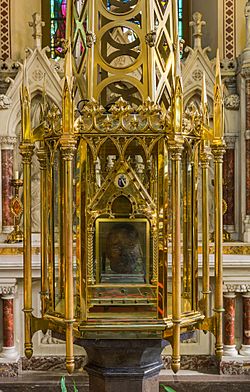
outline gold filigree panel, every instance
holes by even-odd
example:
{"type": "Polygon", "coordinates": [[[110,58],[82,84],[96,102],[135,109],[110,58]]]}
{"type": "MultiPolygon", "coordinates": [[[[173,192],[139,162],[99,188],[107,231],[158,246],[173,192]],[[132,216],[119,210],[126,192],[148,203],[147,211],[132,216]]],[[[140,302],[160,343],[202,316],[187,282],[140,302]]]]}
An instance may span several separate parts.
{"type": "Polygon", "coordinates": [[[153,66],[155,75],[155,82],[154,86],[155,90],[155,94],[153,98],[164,108],[168,108],[170,104],[171,90],[172,90],[174,74],[174,43],[175,39],[174,34],[174,24],[173,1],[164,1],[154,0],[154,26],[156,33],[156,40],[154,54],[154,62],[153,66]]]}

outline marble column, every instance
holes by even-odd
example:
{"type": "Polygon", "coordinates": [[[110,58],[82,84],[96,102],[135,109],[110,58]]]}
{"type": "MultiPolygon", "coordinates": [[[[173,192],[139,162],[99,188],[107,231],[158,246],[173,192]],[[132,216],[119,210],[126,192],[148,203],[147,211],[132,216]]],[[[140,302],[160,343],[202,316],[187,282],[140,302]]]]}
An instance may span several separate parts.
{"type": "Polygon", "coordinates": [[[250,242],[250,78],[246,80],[246,121],[245,144],[245,149],[246,153],[245,158],[246,158],[245,169],[246,174],[245,181],[245,212],[244,227],[245,225],[244,234],[244,241],[246,242],[250,242]]]}
{"type": "Polygon", "coordinates": [[[245,85],[246,113],[246,131],[245,138],[246,160],[246,166],[245,168],[246,172],[246,186],[245,201],[246,205],[244,223],[244,234],[243,238],[245,242],[250,242],[250,77],[249,73],[250,69],[249,67],[250,57],[250,3],[248,0],[245,7],[246,29],[246,46],[242,53],[242,74],[246,79],[245,85]]]}
{"type": "Polygon", "coordinates": [[[250,292],[246,292],[248,293],[242,295],[243,303],[243,343],[240,352],[240,354],[246,356],[250,356],[250,292]]]}
{"type": "Polygon", "coordinates": [[[223,198],[227,204],[227,210],[223,217],[223,224],[231,227],[232,230],[234,230],[235,220],[235,146],[236,136],[230,136],[232,137],[227,136],[225,139],[227,147],[226,148],[226,152],[224,156],[223,167],[223,198]]]}
{"type": "Polygon", "coordinates": [[[19,355],[17,351],[15,346],[14,333],[14,300],[16,289],[15,281],[13,284],[10,282],[0,282],[0,291],[1,297],[3,304],[3,324],[2,328],[3,332],[3,344],[2,351],[0,354],[0,363],[5,362],[10,362],[15,361],[19,359],[19,355]]]}
{"type": "Polygon", "coordinates": [[[10,182],[13,177],[13,170],[14,146],[16,142],[16,137],[10,137],[6,136],[1,138],[1,166],[2,174],[1,172],[2,184],[2,190],[1,194],[2,198],[2,229],[3,233],[7,233],[11,232],[13,228],[14,220],[12,213],[11,214],[10,204],[13,193],[13,190],[10,182]]]}
{"type": "Polygon", "coordinates": [[[223,355],[228,356],[234,356],[238,355],[238,353],[236,349],[235,340],[235,314],[236,294],[233,292],[226,292],[228,293],[224,293],[224,306],[225,312],[224,312],[223,335],[223,343],[224,341],[223,350],[223,355]]]}

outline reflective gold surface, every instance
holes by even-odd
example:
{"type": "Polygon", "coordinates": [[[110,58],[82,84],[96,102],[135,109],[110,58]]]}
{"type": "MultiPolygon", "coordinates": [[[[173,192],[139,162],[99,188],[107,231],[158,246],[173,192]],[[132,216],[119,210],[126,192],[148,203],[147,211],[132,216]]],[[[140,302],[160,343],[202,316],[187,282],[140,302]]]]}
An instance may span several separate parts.
{"type": "Polygon", "coordinates": [[[122,2],[109,5],[97,0],[87,0],[82,6],[82,12],[77,13],[72,1],[67,2],[67,34],[64,84],[62,94],[62,115],[56,106],[44,105],[44,121],[34,130],[30,130],[30,104],[25,74],[22,92],[22,116],[23,138],[21,149],[24,159],[24,215],[25,335],[26,356],[30,357],[32,353],[31,337],[34,332],[46,325],[52,330],[66,334],[66,366],[69,373],[74,370],[73,337],[88,339],[162,338],[171,339],[173,351],[172,369],[176,373],[180,367],[180,334],[188,329],[206,329],[216,334],[216,355],[221,356],[222,340],[222,215],[223,110],[218,60],[215,86],[214,129],[209,126],[204,80],[201,108],[193,103],[184,110],[179,45],[177,30],[177,1],[170,1],[168,8],[156,1],[140,0],[133,5],[122,2]],[[40,160],[42,203],[41,215],[42,319],[32,316],[31,283],[30,166],[34,144],[38,140],[41,144],[37,154],[40,160]],[[212,149],[215,167],[215,255],[216,285],[214,311],[210,318],[209,265],[208,167],[212,149]],[[203,278],[202,299],[198,291],[198,230],[200,218],[198,212],[198,185],[201,181],[203,278]],[[163,27],[171,15],[174,19],[167,32],[163,27]],[[154,32],[154,13],[158,14],[159,28],[154,32]],[[78,103],[78,113],[75,114],[74,93],[76,102],[80,96],[86,98],[78,103]],[[80,29],[85,39],[81,46],[77,40],[80,29]]]}

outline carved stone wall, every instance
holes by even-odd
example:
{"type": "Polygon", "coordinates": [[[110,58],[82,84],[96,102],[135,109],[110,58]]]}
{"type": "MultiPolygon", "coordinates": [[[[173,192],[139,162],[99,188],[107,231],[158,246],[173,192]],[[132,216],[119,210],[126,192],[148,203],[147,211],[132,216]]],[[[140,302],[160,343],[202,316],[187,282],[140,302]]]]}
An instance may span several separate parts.
{"type": "Polygon", "coordinates": [[[224,57],[228,59],[234,59],[235,57],[235,0],[224,0],[224,57]]]}
{"type": "Polygon", "coordinates": [[[10,17],[9,19],[10,13],[10,0],[0,0],[0,58],[4,59],[5,60],[11,56],[10,40],[10,17]]]}

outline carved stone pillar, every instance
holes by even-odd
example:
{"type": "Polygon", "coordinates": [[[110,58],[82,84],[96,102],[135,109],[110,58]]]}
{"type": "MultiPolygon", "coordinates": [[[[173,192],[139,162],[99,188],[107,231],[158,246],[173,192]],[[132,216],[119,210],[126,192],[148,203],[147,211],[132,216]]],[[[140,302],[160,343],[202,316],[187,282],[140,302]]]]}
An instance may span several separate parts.
{"type": "Polygon", "coordinates": [[[243,238],[245,242],[250,242],[250,77],[249,73],[250,49],[250,3],[248,0],[245,7],[246,27],[246,46],[242,54],[242,73],[246,80],[245,85],[246,115],[246,129],[245,138],[246,164],[245,168],[246,172],[246,185],[245,202],[246,206],[245,210],[244,227],[244,236],[243,238]]]}
{"type": "Polygon", "coordinates": [[[16,289],[16,280],[14,279],[7,280],[9,281],[0,280],[0,292],[1,298],[3,302],[3,324],[2,328],[3,332],[3,346],[2,351],[0,354],[0,362],[10,362],[15,361],[19,359],[19,354],[16,349],[15,345],[14,334],[14,300],[16,289]]]}
{"type": "Polygon", "coordinates": [[[236,296],[235,292],[226,292],[228,293],[224,293],[224,310],[225,308],[224,317],[223,330],[224,334],[223,339],[224,344],[223,347],[223,355],[228,356],[234,356],[238,354],[235,343],[235,310],[236,296]]]}
{"type": "Polygon", "coordinates": [[[250,356],[250,292],[246,292],[248,293],[242,295],[243,301],[243,343],[240,352],[240,354],[246,356],[250,356]]]}
{"type": "Polygon", "coordinates": [[[11,200],[13,191],[10,182],[13,177],[13,155],[14,146],[16,142],[16,138],[7,136],[1,138],[1,162],[2,172],[1,174],[2,184],[2,231],[5,233],[9,233],[13,228],[13,216],[11,212],[10,205],[11,200]]]}
{"type": "Polygon", "coordinates": [[[246,46],[244,51],[243,52],[243,61],[245,61],[249,60],[250,56],[250,2],[248,1],[247,1],[245,9],[246,27],[246,46]]]}
{"type": "MultiPolygon", "coordinates": [[[[250,125],[249,123],[249,128],[247,133],[246,131],[246,215],[250,216],[250,125]]],[[[249,85],[249,101],[250,101],[250,86],[250,80],[248,81],[249,85]]],[[[247,116],[250,117],[250,107],[248,108],[247,116]]],[[[250,106],[250,102],[249,105],[250,106]]],[[[249,121],[250,122],[250,118],[249,121]]]]}

